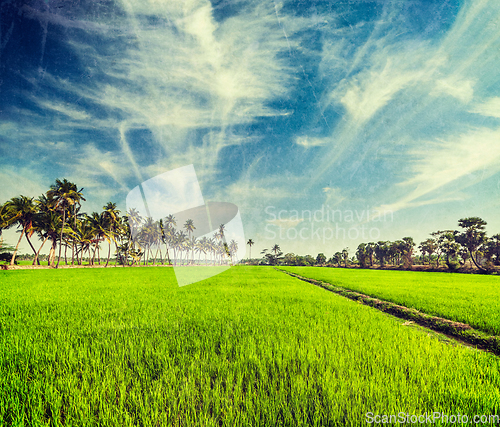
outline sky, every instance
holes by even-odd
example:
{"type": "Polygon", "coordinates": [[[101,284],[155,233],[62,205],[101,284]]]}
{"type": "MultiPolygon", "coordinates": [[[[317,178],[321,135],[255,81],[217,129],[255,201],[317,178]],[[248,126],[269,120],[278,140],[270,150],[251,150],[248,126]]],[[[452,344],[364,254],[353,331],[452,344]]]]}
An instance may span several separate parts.
{"type": "MultiPolygon", "coordinates": [[[[488,235],[500,233],[500,79],[500,3],[496,0],[338,0],[334,1],[214,0],[24,0],[3,0],[0,9],[0,204],[19,194],[37,198],[57,179],[66,178],[85,190],[84,212],[100,211],[111,200],[125,213],[127,194],[144,181],[177,168],[193,165],[205,201],[234,203],[240,211],[246,239],[253,239],[252,257],[276,243],[286,252],[332,255],[347,246],[353,254],[360,241],[394,240],[411,235],[418,244],[433,231],[457,228],[458,219],[476,215],[487,221],[488,235]]],[[[3,233],[11,245],[17,239],[13,229],[3,233]]]]}

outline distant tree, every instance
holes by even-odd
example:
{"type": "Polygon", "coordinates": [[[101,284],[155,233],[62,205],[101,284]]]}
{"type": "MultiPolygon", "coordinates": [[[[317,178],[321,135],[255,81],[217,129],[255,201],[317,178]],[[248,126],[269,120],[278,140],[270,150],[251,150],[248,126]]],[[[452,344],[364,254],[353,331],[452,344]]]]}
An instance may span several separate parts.
{"type": "Polygon", "coordinates": [[[272,248],[272,253],[267,253],[267,249],[263,250],[262,253],[263,253],[268,265],[277,265],[282,258],[283,253],[282,253],[279,245],[275,244],[272,248]]]}
{"type": "Polygon", "coordinates": [[[307,255],[303,257],[302,261],[305,266],[314,266],[316,262],[316,261],[311,255],[307,254],[307,255]]]}
{"type": "Polygon", "coordinates": [[[400,246],[400,249],[403,256],[403,268],[408,269],[412,267],[413,263],[412,256],[415,245],[414,241],[412,237],[404,237],[400,246]]]}
{"type": "Polygon", "coordinates": [[[489,239],[488,244],[488,250],[491,255],[493,262],[496,266],[500,266],[500,234],[495,234],[489,239]]]}
{"type": "Polygon", "coordinates": [[[326,256],[322,253],[319,253],[316,258],[316,263],[317,265],[321,265],[325,264],[326,260],[326,256]]]}
{"type": "Polygon", "coordinates": [[[344,262],[344,266],[346,267],[348,266],[349,254],[349,248],[344,248],[342,251],[342,258],[344,262]]]}
{"type": "Polygon", "coordinates": [[[419,248],[422,254],[423,265],[424,263],[425,265],[425,254],[428,254],[429,264],[430,266],[432,256],[436,251],[438,245],[437,244],[436,240],[432,238],[429,238],[424,241],[420,243],[419,248]]]}
{"type": "Polygon", "coordinates": [[[251,248],[254,244],[254,241],[251,239],[250,238],[247,242],[247,244],[249,247],[249,258],[251,261],[251,248]]]}
{"type": "MultiPolygon", "coordinates": [[[[193,231],[197,228],[194,226],[194,222],[192,219],[188,219],[184,225],[184,227],[188,233],[188,239],[191,240],[191,238],[193,231]]],[[[191,257],[194,262],[194,245],[190,245],[192,246],[192,255],[191,257]]]]}
{"type": "Polygon", "coordinates": [[[342,261],[342,256],[341,252],[337,252],[330,258],[329,262],[333,264],[337,264],[338,267],[342,266],[340,264],[342,261]]]}
{"type": "Polygon", "coordinates": [[[373,257],[375,250],[375,246],[377,245],[373,242],[370,242],[366,244],[365,252],[368,257],[370,265],[371,266],[373,266],[373,257]]]}
{"type": "Polygon", "coordinates": [[[356,257],[359,262],[360,267],[362,268],[366,268],[369,261],[369,257],[367,249],[367,244],[364,243],[360,243],[357,248],[356,253],[356,257]]]}
{"type": "Polygon", "coordinates": [[[22,196],[12,198],[5,205],[7,211],[4,215],[4,221],[8,226],[17,225],[20,230],[20,236],[11,258],[10,264],[14,265],[16,256],[21,240],[25,236],[34,254],[37,254],[29,238],[33,233],[34,231],[32,227],[37,211],[37,207],[32,198],[20,195],[22,196]]]}
{"type": "Polygon", "coordinates": [[[379,261],[380,266],[383,267],[385,266],[386,259],[388,255],[389,248],[388,245],[389,242],[385,241],[378,241],[376,245],[374,250],[378,261],[379,261]]]}
{"type": "Polygon", "coordinates": [[[78,191],[76,184],[70,182],[66,179],[61,180],[57,179],[54,185],[53,184],[47,194],[47,198],[54,200],[54,209],[62,214],[62,222],[59,246],[59,252],[57,264],[54,268],[58,268],[60,261],[63,238],[63,233],[65,229],[66,219],[68,209],[74,205],[79,203],[84,200],[82,192],[83,188],[78,191]]]}
{"type": "Polygon", "coordinates": [[[103,208],[104,211],[102,215],[103,217],[105,229],[105,238],[107,241],[109,246],[108,249],[107,261],[105,266],[107,267],[109,263],[111,252],[111,242],[115,243],[115,250],[117,250],[117,240],[118,234],[117,229],[119,226],[120,212],[117,208],[116,203],[108,202],[103,208]]]}
{"type": "Polygon", "coordinates": [[[297,255],[296,255],[293,253],[286,253],[283,258],[283,263],[284,265],[293,266],[298,265],[297,262],[297,255]]]}
{"type": "Polygon", "coordinates": [[[487,224],[485,221],[478,217],[467,217],[459,220],[458,225],[465,230],[457,236],[457,242],[459,243],[467,249],[473,262],[480,271],[486,271],[477,261],[477,253],[478,249],[486,240],[486,233],[484,229],[487,224]]]}

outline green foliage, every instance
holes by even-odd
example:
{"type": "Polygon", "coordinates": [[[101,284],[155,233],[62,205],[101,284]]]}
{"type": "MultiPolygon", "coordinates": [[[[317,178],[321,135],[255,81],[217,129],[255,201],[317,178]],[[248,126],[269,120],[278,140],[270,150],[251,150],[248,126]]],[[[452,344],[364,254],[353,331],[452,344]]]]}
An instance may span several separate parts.
{"type": "Polygon", "coordinates": [[[316,264],[321,264],[321,265],[325,263],[326,261],[326,257],[323,253],[319,253],[316,258],[316,264]]]}

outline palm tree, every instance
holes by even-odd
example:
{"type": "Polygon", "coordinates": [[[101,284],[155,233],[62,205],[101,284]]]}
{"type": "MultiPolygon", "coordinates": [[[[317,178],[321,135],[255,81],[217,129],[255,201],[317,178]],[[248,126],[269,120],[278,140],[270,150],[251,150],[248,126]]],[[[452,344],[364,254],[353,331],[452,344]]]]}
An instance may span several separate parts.
{"type": "Polygon", "coordinates": [[[348,264],[348,259],[349,251],[348,253],[349,248],[344,248],[342,251],[342,258],[344,261],[344,262],[346,268],[348,264]]]}
{"type": "Polygon", "coordinates": [[[229,249],[231,256],[231,261],[233,264],[233,258],[236,257],[238,248],[238,246],[237,242],[233,239],[232,239],[229,245],[229,249]]]}
{"type": "Polygon", "coordinates": [[[250,238],[247,242],[247,245],[249,245],[249,258],[251,261],[251,248],[254,244],[254,241],[251,239],[250,238]]]}
{"type": "Polygon", "coordinates": [[[10,265],[14,265],[16,254],[23,236],[25,236],[36,257],[36,251],[28,238],[34,233],[32,227],[37,211],[37,207],[32,198],[21,196],[13,198],[5,204],[8,212],[6,215],[9,223],[9,227],[16,224],[21,228],[21,233],[10,262],[10,265]]]}
{"type": "Polygon", "coordinates": [[[101,214],[94,212],[90,216],[86,214],[85,220],[89,225],[93,235],[92,238],[92,242],[94,246],[93,253],[91,261],[90,260],[90,251],[89,254],[89,264],[94,264],[96,253],[98,257],[98,263],[100,264],[99,246],[100,242],[104,240],[106,232],[105,227],[105,223],[101,214]]]}
{"type": "Polygon", "coordinates": [[[281,249],[279,245],[277,244],[275,244],[272,248],[271,250],[274,252],[275,256],[277,256],[277,253],[282,251],[281,250],[281,249]]]}
{"type": "Polygon", "coordinates": [[[48,265],[54,267],[55,257],[55,253],[60,233],[62,223],[61,218],[55,211],[48,209],[42,215],[40,219],[41,223],[40,224],[42,236],[44,236],[44,241],[38,251],[36,255],[37,259],[43,245],[47,239],[51,241],[51,247],[49,253],[48,261],[48,265]]]}
{"type": "Polygon", "coordinates": [[[161,224],[162,236],[162,242],[166,245],[167,257],[169,265],[172,264],[169,254],[169,246],[171,246],[173,242],[175,235],[176,220],[174,216],[170,214],[165,219],[165,229],[161,224]]]}
{"type": "MultiPolygon", "coordinates": [[[[105,236],[109,244],[107,261],[105,266],[107,267],[109,262],[110,257],[111,243],[111,239],[115,244],[115,249],[118,250],[116,236],[117,238],[117,230],[119,226],[120,212],[117,208],[116,203],[108,202],[103,208],[103,217],[105,221],[106,229],[106,234],[105,236]]],[[[116,261],[115,264],[116,267],[116,261]]]]}
{"type": "Polygon", "coordinates": [[[58,261],[55,268],[58,268],[61,255],[63,236],[66,220],[66,212],[69,207],[76,204],[80,204],[81,200],[85,200],[82,193],[83,188],[78,191],[76,184],[72,183],[65,179],[61,182],[58,178],[56,182],[47,193],[47,197],[54,200],[54,208],[62,213],[63,222],[62,222],[59,249],[58,261]]]}
{"type": "Polygon", "coordinates": [[[215,253],[216,249],[216,239],[214,238],[211,238],[207,239],[207,249],[210,253],[212,259],[211,260],[211,264],[214,265],[215,265],[216,259],[215,253]]]}
{"type": "Polygon", "coordinates": [[[12,220],[10,212],[7,204],[3,204],[5,205],[0,205],[0,236],[2,235],[2,231],[10,226],[11,220],[12,220]]]}
{"type": "Polygon", "coordinates": [[[223,249],[219,252],[221,252],[221,265],[223,260],[222,258],[227,254],[227,244],[225,238],[225,226],[224,224],[220,224],[219,227],[219,231],[218,236],[222,244],[223,249]]]}
{"type": "Polygon", "coordinates": [[[201,253],[203,252],[205,256],[205,266],[207,262],[206,258],[206,254],[208,249],[207,244],[208,239],[205,237],[201,238],[203,239],[197,240],[196,244],[196,248],[195,248],[199,255],[199,258],[198,263],[201,264],[201,253]]]}
{"type": "MultiPolygon", "coordinates": [[[[188,238],[191,239],[192,232],[197,228],[195,227],[194,226],[194,222],[192,219],[188,219],[184,225],[184,227],[188,233],[188,238]]],[[[194,260],[194,246],[193,249],[192,256],[193,262],[194,260]]]]}
{"type": "Polygon", "coordinates": [[[484,229],[487,224],[484,220],[478,217],[470,217],[466,218],[459,219],[458,225],[465,230],[461,234],[457,236],[457,242],[469,251],[470,257],[477,268],[481,271],[486,271],[480,264],[477,259],[478,248],[486,242],[486,233],[484,229]]]}

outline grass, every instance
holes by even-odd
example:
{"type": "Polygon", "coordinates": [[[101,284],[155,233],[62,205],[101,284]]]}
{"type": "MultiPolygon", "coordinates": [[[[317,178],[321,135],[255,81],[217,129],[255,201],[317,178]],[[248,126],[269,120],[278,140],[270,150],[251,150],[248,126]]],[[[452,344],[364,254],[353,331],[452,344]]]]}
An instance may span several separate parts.
{"type": "Polygon", "coordinates": [[[487,275],[471,275],[455,273],[421,272],[378,270],[311,267],[283,267],[282,269],[295,273],[302,276],[330,283],[336,286],[352,290],[408,307],[413,308],[428,314],[468,324],[479,330],[496,335],[500,335],[500,277],[487,275]]]}
{"type": "Polygon", "coordinates": [[[366,412],[393,414],[403,412],[413,414],[438,411],[449,414],[495,414],[500,406],[500,361],[497,357],[468,348],[443,344],[435,336],[406,326],[391,317],[266,267],[236,267],[202,282],[179,288],[175,282],[172,269],[160,268],[134,269],[111,268],[105,269],[0,271],[0,425],[103,425],[185,426],[364,425],[366,412]]]}

